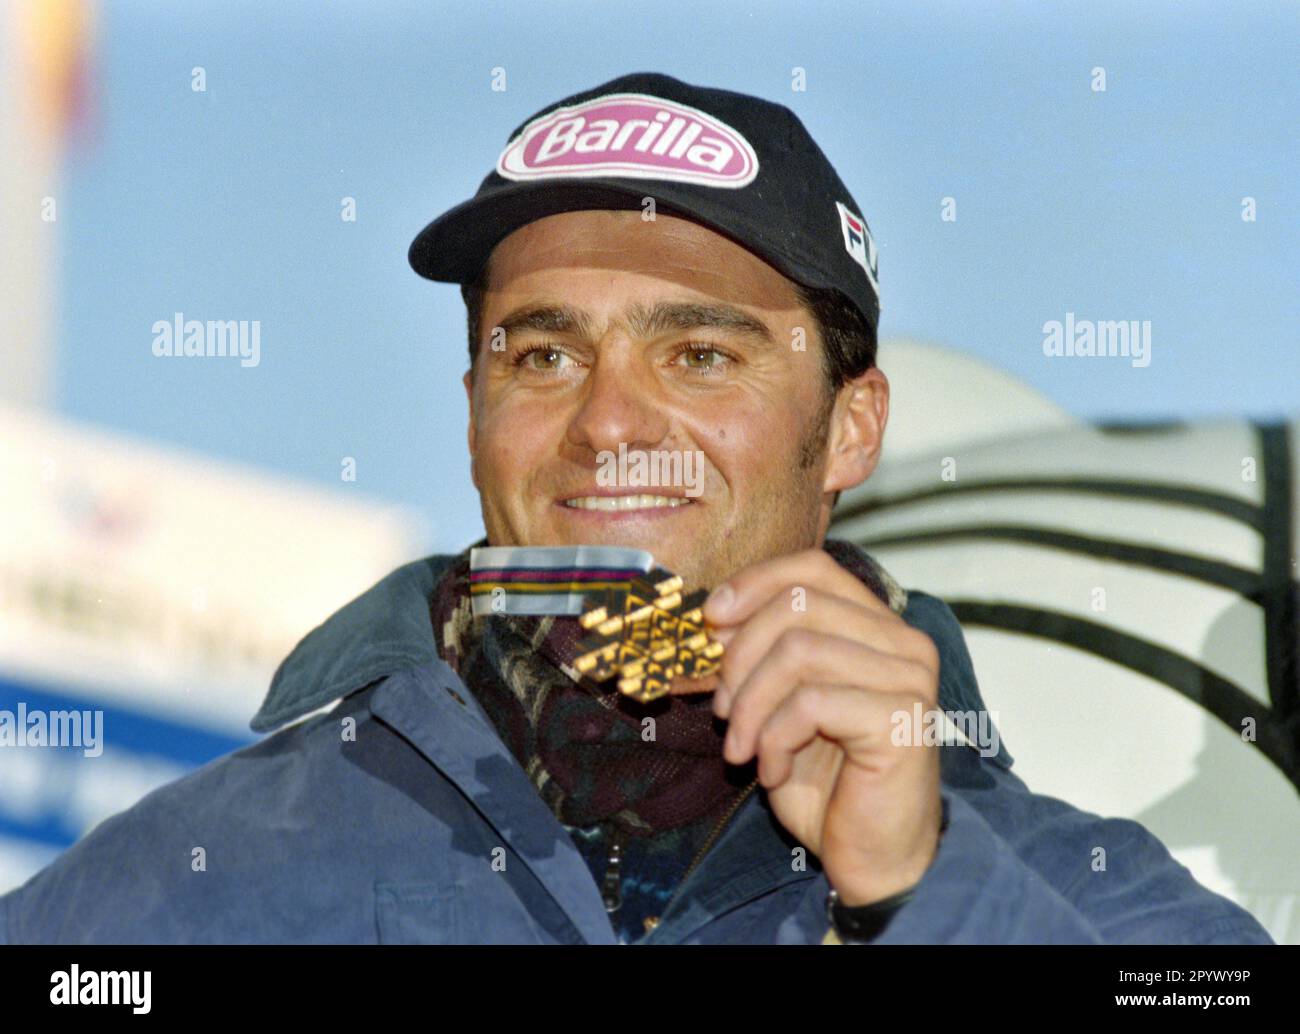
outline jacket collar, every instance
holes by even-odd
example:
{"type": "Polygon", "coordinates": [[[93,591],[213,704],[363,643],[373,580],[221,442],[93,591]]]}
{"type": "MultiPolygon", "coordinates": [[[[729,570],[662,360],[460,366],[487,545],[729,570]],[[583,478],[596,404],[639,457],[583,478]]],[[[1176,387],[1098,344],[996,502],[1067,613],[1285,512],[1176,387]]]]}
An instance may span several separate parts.
{"type": "MultiPolygon", "coordinates": [[[[454,553],[429,556],[400,567],[328,618],[304,637],[278,667],[262,706],[249,724],[253,732],[269,732],[393,674],[438,661],[429,610],[430,595],[443,572],[458,558],[454,553]]],[[[984,706],[961,627],[946,604],[932,596],[913,590],[907,592],[903,620],[932,636],[941,656],[939,703],[941,710],[982,711],[984,706]]],[[[872,557],[855,547],[894,592],[897,585],[872,557]]],[[[995,760],[1007,769],[1014,761],[999,738],[999,750],[995,760]]]]}
{"type": "Polygon", "coordinates": [[[254,732],[268,732],[392,674],[438,660],[429,612],[429,598],[442,572],[456,559],[456,555],[433,555],[400,567],[338,611],[304,637],[278,667],[263,704],[249,724],[254,732]]]}

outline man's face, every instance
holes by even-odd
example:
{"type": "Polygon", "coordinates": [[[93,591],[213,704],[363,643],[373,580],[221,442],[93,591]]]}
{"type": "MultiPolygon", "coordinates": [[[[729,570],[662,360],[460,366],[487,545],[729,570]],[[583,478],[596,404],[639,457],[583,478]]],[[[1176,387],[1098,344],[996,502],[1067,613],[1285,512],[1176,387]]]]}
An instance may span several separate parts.
{"type": "Polygon", "coordinates": [[[887,386],[877,370],[861,380],[876,387],[842,390],[830,420],[830,451],[817,419],[826,395],[820,340],[790,281],[744,248],[694,222],[664,215],[646,222],[639,211],[580,211],[542,218],[509,235],[494,249],[483,308],[476,373],[465,380],[470,399],[469,446],[488,539],[492,545],[608,544],[645,549],[692,586],[711,587],[749,563],[822,543],[833,492],[861,481],[873,467],[887,410],[887,386]],[[654,459],[658,486],[633,483],[637,452],[654,459]],[[626,451],[628,479],[610,484],[620,446],[626,451]]]}

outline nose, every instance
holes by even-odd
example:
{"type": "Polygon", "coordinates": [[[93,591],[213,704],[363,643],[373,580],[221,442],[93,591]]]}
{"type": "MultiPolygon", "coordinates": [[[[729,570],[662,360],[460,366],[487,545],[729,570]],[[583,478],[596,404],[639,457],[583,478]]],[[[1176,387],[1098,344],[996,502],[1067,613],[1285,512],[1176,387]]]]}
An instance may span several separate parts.
{"type": "Polygon", "coordinates": [[[670,428],[661,400],[657,398],[653,372],[640,366],[631,348],[611,346],[602,349],[583,385],[581,400],[567,430],[567,440],[573,445],[597,454],[603,451],[616,452],[623,442],[629,450],[652,448],[662,441],[670,428]]]}

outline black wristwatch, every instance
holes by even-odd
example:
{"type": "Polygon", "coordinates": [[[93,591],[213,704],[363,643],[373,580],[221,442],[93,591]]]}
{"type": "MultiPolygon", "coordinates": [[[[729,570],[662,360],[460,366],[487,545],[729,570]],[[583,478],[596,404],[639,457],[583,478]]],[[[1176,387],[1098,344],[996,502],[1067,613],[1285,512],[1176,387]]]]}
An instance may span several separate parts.
{"type": "Polygon", "coordinates": [[[869,943],[882,933],[894,916],[912,897],[915,891],[915,886],[880,901],[857,907],[848,907],[839,902],[837,890],[831,889],[827,902],[827,915],[840,941],[846,944],[858,944],[869,943]]]}
{"type": "MultiPolygon", "coordinates": [[[[894,916],[914,895],[917,884],[889,897],[863,906],[851,907],[840,904],[837,891],[832,888],[827,898],[827,915],[840,941],[846,944],[859,944],[870,943],[884,931],[894,916]]],[[[942,802],[942,817],[940,829],[940,839],[948,826],[948,803],[945,798],[942,802]]]]}

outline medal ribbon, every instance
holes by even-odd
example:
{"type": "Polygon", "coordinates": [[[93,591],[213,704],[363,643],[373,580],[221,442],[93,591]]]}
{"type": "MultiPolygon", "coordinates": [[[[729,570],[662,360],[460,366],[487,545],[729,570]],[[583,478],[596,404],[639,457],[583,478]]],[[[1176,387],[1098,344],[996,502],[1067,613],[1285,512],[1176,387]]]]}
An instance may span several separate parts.
{"type": "Polygon", "coordinates": [[[654,566],[653,556],[647,551],[621,547],[584,545],[560,547],[477,547],[470,550],[470,589],[473,615],[477,616],[495,614],[576,616],[582,614],[588,600],[606,600],[611,590],[626,590],[634,578],[647,574],[654,566]]]}

